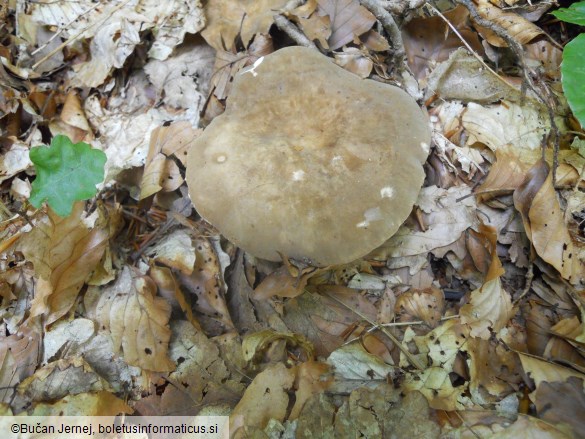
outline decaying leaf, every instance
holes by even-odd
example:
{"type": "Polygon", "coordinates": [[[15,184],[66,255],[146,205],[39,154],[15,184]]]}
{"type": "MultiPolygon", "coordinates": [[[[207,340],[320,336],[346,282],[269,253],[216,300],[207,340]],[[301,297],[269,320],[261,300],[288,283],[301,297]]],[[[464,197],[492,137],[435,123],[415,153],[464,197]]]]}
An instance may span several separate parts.
{"type": "Polygon", "coordinates": [[[211,1],[206,4],[204,11],[207,18],[207,24],[201,33],[209,45],[218,51],[232,48],[238,34],[246,48],[255,34],[267,33],[273,23],[273,16],[285,7],[288,0],[250,0],[242,1],[231,0],[229,1],[211,1]]]}
{"type": "Polygon", "coordinates": [[[513,309],[510,295],[504,290],[501,280],[504,270],[498,257],[496,249],[497,239],[497,234],[495,228],[488,226],[480,225],[480,230],[483,234],[485,246],[488,250],[492,257],[491,265],[482,286],[471,293],[470,299],[470,303],[462,307],[460,311],[462,323],[468,323],[471,327],[471,335],[474,337],[480,337],[484,339],[489,339],[492,331],[497,334],[508,322],[515,312],[513,309]]]}
{"type": "MultiPolygon", "coordinates": [[[[509,34],[513,38],[521,44],[527,43],[539,36],[545,33],[537,26],[513,11],[504,11],[499,8],[488,0],[479,0],[478,5],[478,13],[484,18],[504,28],[509,34]]],[[[485,28],[480,28],[480,32],[485,36],[489,43],[497,47],[507,47],[507,43],[492,31],[485,28]]]]}
{"type": "Polygon", "coordinates": [[[59,400],[69,395],[75,395],[90,392],[112,391],[111,386],[90,367],[80,356],[73,359],[61,360],[48,364],[38,370],[31,376],[18,385],[18,394],[12,404],[19,411],[24,409],[33,402],[46,402],[59,400]]]}
{"type": "Polygon", "coordinates": [[[244,360],[251,362],[259,362],[265,352],[271,344],[277,341],[284,341],[288,347],[300,347],[311,361],[314,356],[314,349],[312,345],[306,338],[301,335],[295,334],[289,334],[279,333],[271,329],[267,329],[262,331],[246,335],[242,342],[242,348],[244,360]]]}
{"type": "Polygon", "coordinates": [[[19,333],[0,338],[0,384],[1,388],[0,397],[0,401],[8,403],[10,402],[16,385],[24,379],[33,374],[40,361],[40,334],[30,328],[26,325],[21,325],[19,333]]]}
{"type": "Polygon", "coordinates": [[[573,284],[577,285],[585,283],[585,264],[571,238],[564,221],[563,214],[552,183],[552,175],[549,171],[549,167],[547,163],[541,160],[529,171],[524,182],[514,193],[514,201],[516,208],[520,211],[527,234],[538,255],[544,260],[556,268],[563,277],[573,284]]]}
{"type": "Polygon", "coordinates": [[[243,385],[232,378],[216,344],[211,341],[201,332],[185,321],[178,321],[172,325],[173,334],[169,349],[169,356],[177,365],[176,369],[165,377],[168,382],[161,396],[156,394],[143,399],[138,408],[152,415],[197,415],[206,405],[227,404],[232,408],[243,392],[243,385]]]}
{"type": "Polygon", "coordinates": [[[234,409],[230,416],[230,432],[236,432],[238,428],[245,426],[257,426],[261,428],[265,427],[270,419],[275,419],[281,421],[285,419],[289,402],[289,397],[286,391],[290,390],[294,382],[295,376],[294,372],[286,367],[281,363],[277,363],[259,374],[255,378],[247,388],[242,398],[234,409]]]}
{"type": "Polygon", "coordinates": [[[443,292],[435,288],[421,291],[412,290],[402,294],[397,299],[395,307],[397,313],[400,321],[409,321],[409,319],[421,320],[426,323],[429,327],[434,328],[439,324],[443,312],[444,304],[444,297],[443,292]]]}
{"type": "Polygon", "coordinates": [[[335,50],[352,41],[354,38],[359,36],[371,29],[376,20],[376,18],[356,0],[316,0],[319,6],[317,14],[322,15],[327,15],[330,19],[331,34],[328,39],[329,49],[335,50]]]}
{"type": "Polygon", "coordinates": [[[35,404],[27,413],[31,416],[112,416],[122,414],[132,414],[133,410],[123,401],[110,392],[103,391],[92,393],[83,393],[75,395],[69,395],[55,402],[44,402],[35,404]]]}
{"type": "Polygon", "coordinates": [[[180,282],[188,288],[190,292],[197,296],[196,308],[198,311],[209,317],[222,323],[226,328],[234,328],[225,300],[225,285],[218,255],[208,239],[202,237],[194,240],[193,244],[196,250],[196,259],[193,271],[189,276],[183,275],[180,276],[180,282]]]}
{"type": "Polygon", "coordinates": [[[191,237],[187,231],[183,229],[177,229],[161,239],[161,240],[148,251],[154,260],[167,266],[178,270],[186,275],[190,275],[193,271],[195,263],[196,257],[195,249],[191,237]]]}
{"type": "Polygon", "coordinates": [[[140,275],[129,267],[125,267],[114,284],[104,289],[98,297],[93,297],[88,305],[91,314],[96,320],[100,326],[104,326],[110,332],[114,345],[114,351],[122,350],[125,361],[129,364],[140,367],[146,370],[163,372],[173,370],[176,366],[168,357],[168,345],[171,335],[171,331],[168,326],[171,311],[170,306],[164,299],[156,296],[156,285],[149,277],[140,275]]]}
{"type": "Polygon", "coordinates": [[[62,218],[49,211],[47,220],[33,229],[18,245],[29,260],[33,262],[36,271],[40,278],[37,287],[35,297],[31,306],[31,316],[38,316],[43,315],[45,325],[51,324],[66,314],[73,306],[80,290],[99,262],[105,250],[109,236],[109,231],[104,225],[97,224],[92,228],[88,228],[84,223],[81,217],[84,207],[84,202],[78,202],[74,206],[70,216],[62,218]]]}
{"type": "Polygon", "coordinates": [[[535,394],[535,405],[540,418],[554,425],[565,424],[570,426],[575,437],[585,437],[585,418],[583,415],[585,412],[585,393],[583,390],[583,382],[577,378],[571,377],[565,382],[544,382],[540,385],[535,394]]]}
{"type": "MultiPolygon", "coordinates": [[[[445,21],[436,15],[431,17],[416,17],[409,21],[402,31],[405,49],[410,67],[419,81],[427,76],[429,72],[435,68],[437,63],[447,60],[452,52],[459,47],[463,46],[461,39],[453,33],[445,21]]],[[[476,32],[472,31],[469,25],[469,13],[464,6],[460,5],[444,14],[444,15],[460,34],[472,47],[479,54],[484,52],[476,32]]]]}

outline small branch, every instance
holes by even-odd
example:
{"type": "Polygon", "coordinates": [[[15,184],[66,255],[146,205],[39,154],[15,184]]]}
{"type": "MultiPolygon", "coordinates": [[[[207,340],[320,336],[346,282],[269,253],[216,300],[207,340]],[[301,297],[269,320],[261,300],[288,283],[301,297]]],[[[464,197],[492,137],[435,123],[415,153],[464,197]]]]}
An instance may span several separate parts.
{"type": "Polygon", "coordinates": [[[42,58],[31,67],[34,72],[38,67],[64,48],[78,39],[89,29],[97,25],[98,24],[102,24],[106,21],[116,12],[121,9],[128,4],[131,0],[126,0],[115,7],[105,18],[101,20],[97,20],[86,27],[73,36],[68,39],[42,58]]]}
{"type": "MultiPolygon", "coordinates": [[[[525,96],[526,86],[532,91],[537,99],[547,108],[551,129],[550,133],[547,140],[551,140],[553,144],[553,186],[556,182],[556,168],[558,164],[558,155],[560,139],[558,128],[554,120],[554,112],[551,105],[540,95],[540,91],[534,82],[526,66],[523,47],[507,32],[505,28],[482,17],[477,10],[472,0],[455,0],[456,3],[464,6],[469,12],[474,22],[481,26],[489,29],[505,41],[516,56],[524,77],[522,85],[522,96],[525,96]]],[[[545,142],[543,149],[543,157],[546,146],[545,142]]]]}
{"type": "Polygon", "coordinates": [[[294,41],[299,45],[317,50],[318,50],[317,46],[310,40],[306,37],[302,31],[300,31],[296,25],[290,21],[284,16],[279,14],[273,16],[275,23],[280,30],[284,32],[294,41]]]}
{"type": "Polygon", "coordinates": [[[383,7],[377,0],[360,0],[360,3],[367,9],[380,21],[390,40],[394,52],[393,56],[394,62],[398,67],[400,71],[404,70],[406,66],[405,63],[405,50],[401,32],[392,15],[387,11],[383,7]]]}

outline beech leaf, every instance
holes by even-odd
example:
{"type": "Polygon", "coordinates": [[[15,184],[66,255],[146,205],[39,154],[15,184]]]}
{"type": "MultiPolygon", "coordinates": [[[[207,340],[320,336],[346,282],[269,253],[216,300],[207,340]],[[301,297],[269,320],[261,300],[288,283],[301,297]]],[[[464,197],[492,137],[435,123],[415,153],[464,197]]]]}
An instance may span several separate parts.
{"type": "Polygon", "coordinates": [[[102,182],[104,177],[104,166],[106,162],[106,156],[102,151],[92,148],[84,142],[74,143],[67,137],[62,135],[57,135],[53,139],[49,147],[40,146],[31,148],[29,155],[31,160],[35,165],[37,175],[32,187],[30,203],[39,209],[43,201],[47,201],[49,205],[59,216],[64,217],[70,215],[74,202],[89,199],[97,193],[96,185],[102,182]]]}

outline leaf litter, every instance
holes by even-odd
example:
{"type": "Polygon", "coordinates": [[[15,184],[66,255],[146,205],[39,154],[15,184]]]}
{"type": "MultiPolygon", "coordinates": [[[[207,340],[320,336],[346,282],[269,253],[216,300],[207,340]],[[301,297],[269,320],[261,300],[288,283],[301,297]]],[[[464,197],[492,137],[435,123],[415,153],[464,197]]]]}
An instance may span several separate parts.
{"type": "Polygon", "coordinates": [[[429,5],[349,0],[243,2],[76,2],[42,2],[4,11],[0,104],[0,238],[0,385],[4,413],[111,415],[120,413],[150,415],[229,414],[232,437],[349,437],[583,437],[585,430],[583,290],[585,286],[585,216],[583,131],[568,109],[559,82],[560,56],[569,36],[546,17],[550,4],[523,2],[461,2],[451,10],[429,5]],[[282,256],[282,262],[262,261],[234,246],[193,211],[184,182],[186,154],[192,142],[225,107],[235,77],[242,71],[252,75],[264,56],[293,43],[315,48],[358,77],[399,84],[425,103],[433,129],[433,145],[426,166],[426,180],[410,216],[392,238],[359,261],[341,266],[317,267],[282,256]],[[107,155],[105,180],[94,200],[74,203],[71,215],[31,198],[31,184],[43,177],[28,152],[59,135],[90,144],[107,155]],[[404,50],[409,70],[390,63],[399,49],[404,50]],[[520,61],[513,41],[525,49],[520,61]]]}

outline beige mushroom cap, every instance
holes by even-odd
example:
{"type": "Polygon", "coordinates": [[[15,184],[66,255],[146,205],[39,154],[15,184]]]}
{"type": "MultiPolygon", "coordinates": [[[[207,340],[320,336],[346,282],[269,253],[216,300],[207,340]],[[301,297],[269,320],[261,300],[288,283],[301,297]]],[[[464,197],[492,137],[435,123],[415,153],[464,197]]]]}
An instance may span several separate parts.
{"type": "Polygon", "coordinates": [[[258,61],[254,67],[237,75],[224,113],[214,119],[190,149],[187,164],[187,179],[190,196],[199,214],[219,229],[226,238],[255,256],[270,260],[280,260],[279,253],[291,258],[309,261],[316,265],[329,265],[349,262],[367,254],[392,236],[410,213],[424,179],[423,165],[429,153],[430,131],[427,116],[407,93],[399,88],[360,78],[335,65],[332,60],[311,49],[290,46],[258,61]]]}

